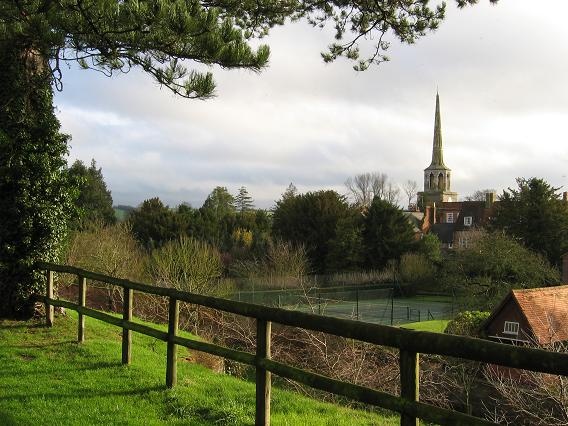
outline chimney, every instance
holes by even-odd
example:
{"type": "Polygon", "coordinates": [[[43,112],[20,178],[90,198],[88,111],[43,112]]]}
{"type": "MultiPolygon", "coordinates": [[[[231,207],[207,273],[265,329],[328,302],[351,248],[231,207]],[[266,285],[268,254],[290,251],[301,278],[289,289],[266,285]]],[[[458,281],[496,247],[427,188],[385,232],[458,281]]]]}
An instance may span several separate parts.
{"type": "Polygon", "coordinates": [[[485,207],[486,209],[490,209],[495,201],[495,192],[488,192],[485,194],[486,198],[485,203],[485,207]]]}
{"type": "Polygon", "coordinates": [[[562,263],[561,280],[562,284],[568,284],[568,253],[565,253],[562,257],[562,263]]]}
{"type": "Polygon", "coordinates": [[[432,204],[432,213],[433,211],[432,218],[432,223],[435,224],[437,223],[437,219],[436,215],[437,215],[436,203],[434,201],[432,204]]]}

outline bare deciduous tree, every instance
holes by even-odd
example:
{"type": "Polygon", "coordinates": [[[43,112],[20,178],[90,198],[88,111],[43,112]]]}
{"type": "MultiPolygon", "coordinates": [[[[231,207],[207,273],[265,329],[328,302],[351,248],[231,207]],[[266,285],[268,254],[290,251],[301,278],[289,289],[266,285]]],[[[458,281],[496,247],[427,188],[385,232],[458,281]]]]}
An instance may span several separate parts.
{"type": "Polygon", "coordinates": [[[368,207],[371,203],[374,197],[385,200],[394,205],[398,204],[400,191],[397,185],[389,181],[388,177],[385,173],[373,172],[369,172],[350,177],[344,182],[356,205],[362,207],[368,207]]]}
{"type": "Polygon", "coordinates": [[[396,207],[399,203],[400,199],[400,189],[397,184],[391,183],[393,182],[388,182],[382,198],[383,199],[396,207]]]}
{"type": "MultiPolygon", "coordinates": [[[[490,414],[491,417],[501,418],[504,424],[556,425],[568,425],[568,378],[564,376],[499,367],[490,365],[485,370],[485,377],[502,398],[490,414]]],[[[567,343],[556,342],[556,343],[544,346],[533,345],[550,351],[561,352],[568,352],[568,347],[567,343]]]]}
{"type": "Polygon", "coordinates": [[[485,201],[486,199],[486,194],[489,193],[493,193],[497,192],[493,189],[481,189],[480,190],[476,190],[473,194],[466,196],[463,198],[467,201],[485,201]]]}
{"type": "Polygon", "coordinates": [[[409,179],[402,185],[403,189],[407,196],[408,200],[408,208],[410,211],[412,203],[412,202],[414,198],[415,198],[417,194],[418,186],[417,182],[409,179]]]}

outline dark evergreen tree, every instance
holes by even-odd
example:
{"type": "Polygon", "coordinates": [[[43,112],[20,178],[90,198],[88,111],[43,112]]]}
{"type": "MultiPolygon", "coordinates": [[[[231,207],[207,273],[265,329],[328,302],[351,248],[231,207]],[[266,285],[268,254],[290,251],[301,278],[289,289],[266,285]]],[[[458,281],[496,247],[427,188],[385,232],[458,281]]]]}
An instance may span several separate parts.
{"type": "Polygon", "coordinates": [[[242,186],[239,189],[238,194],[234,197],[234,202],[236,210],[241,213],[249,211],[254,210],[254,203],[252,198],[247,191],[246,187],[242,186]]]}
{"type": "Polygon", "coordinates": [[[315,272],[322,273],[327,271],[326,261],[330,250],[331,243],[336,237],[338,222],[348,214],[349,207],[345,198],[334,191],[328,190],[323,190],[284,198],[278,202],[273,214],[273,232],[275,236],[296,244],[304,244],[308,250],[309,257],[315,272]]]}
{"type": "Polygon", "coordinates": [[[79,219],[75,227],[81,227],[87,223],[96,221],[105,224],[114,224],[116,221],[111,193],[107,188],[102,172],[102,168],[97,168],[94,158],[88,168],[78,159],[68,170],[69,177],[78,183],[79,193],[76,202],[79,213],[79,219]]]}
{"type": "Polygon", "coordinates": [[[183,227],[183,223],[178,215],[167,206],[163,204],[159,198],[155,197],[144,201],[141,205],[130,214],[129,219],[132,226],[132,231],[141,244],[150,250],[161,246],[168,241],[178,238],[184,232],[183,227]]]}
{"type": "Polygon", "coordinates": [[[518,189],[510,188],[503,192],[496,206],[496,211],[492,223],[495,229],[503,230],[509,235],[517,239],[527,247],[543,255],[554,265],[559,265],[561,256],[568,251],[568,203],[564,202],[558,193],[558,188],[553,187],[542,179],[534,178],[527,179],[517,178],[518,189]]]}
{"type": "Polygon", "coordinates": [[[375,197],[369,209],[365,218],[362,234],[363,241],[366,256],[365,263],[367,267],[378,269],[384,268],[387,264],[389,260],[399,260],[404,253],[412,249],[416,243],[413,230],[407,218],[401,210],[393,205],[389,202],[375,197]]]}
{"type": "Polygon", "coordinates": [[[360,270],[364,266],[365,254],[362,239],[362,234],[364,218],[358,208],[351,208],[348,214],[339,220],[337,224],[335,238],[331,241],[328,256],[326,263],[328,270],[336,272],[360,270]]]}

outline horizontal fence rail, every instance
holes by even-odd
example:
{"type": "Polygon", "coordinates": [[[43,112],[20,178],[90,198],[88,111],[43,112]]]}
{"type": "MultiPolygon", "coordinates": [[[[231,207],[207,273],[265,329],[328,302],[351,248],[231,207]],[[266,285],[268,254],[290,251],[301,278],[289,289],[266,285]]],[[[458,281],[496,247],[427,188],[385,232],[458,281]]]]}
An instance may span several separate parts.
{"type": "MultiPolygon", "coordinates": [[[[79,268],[49,263],[37,263],[36,268],[47,271],[46,294],[37,298],[46,304],[47,325],[53,325],[53,305],[77,311],[80,318],[87,316],[123,328],[122,363],[127,364],[131,362],[131,330],[167,342],[168,349],[167,354],[166,383],[169,388],[176,384],[176,347],[181,346],[200,351],[256,367],[257,400],[256,405],[256,425],[270,425],[270,373],[295,381],[314,388],[401,413],[401,425],[417,425],[417,418],[443,425],[487,425],[493,423],[477,417],[419,402],[418,382],[420,353],[455,357],[544,373],[568,376],[568,354],[547,351],[539,349],[514,346],[467,337],[409,330],[345,319],[329,317],[184,292],[169,288],[151,286],[88,271],[79,268]],[[401,397],[362,386],[351,384],[293,367],[270,359],[270,331],[272,322],[399,349],[400,353],[401,397]],[[179,302],[185,302],[256,319],[257,323],[257,350],[255,354],[178,336],[179,302]],[[132,321],[132,309],[133,291],[161,296],[169,298],[169,310],[168,333],[132,321]],[[123,319],[85,306],[86,278],[122,287],[124,292],[123,319]],[[78,276],[79,290],[78,303],[53,298],[53,272],[72,274],[78,276]]],[[[78,336],[80,342],[84,337],[84,323],[80,319],[78,336]]]]}

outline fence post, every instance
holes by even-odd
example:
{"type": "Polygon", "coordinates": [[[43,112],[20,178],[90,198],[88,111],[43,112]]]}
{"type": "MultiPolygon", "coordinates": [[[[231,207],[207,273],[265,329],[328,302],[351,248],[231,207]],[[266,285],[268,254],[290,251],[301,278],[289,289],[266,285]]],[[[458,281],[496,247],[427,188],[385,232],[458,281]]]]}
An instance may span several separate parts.
{"type": "Polygon", "coordinates": [[[177,345],[172,341],[173,337],[177,334],[179,322],[179,300],[170,297],[169,304],[168,327],[167,359],[166,374],[166,386],[169,388],[175,387],[177,380],[177,345]]]}
{"type": "MultiPolygon", "coordinates": [[[[122,364],[131,364],[131,355],[132,331],[124,327],[123,326],[122,335],[122,364]]],[[[123,287],[123,321],[132,321],[133,299],[133,290],[127,287],[123,287]]]]}
{"type": "MultiPolygon", "coordinates": [[[[401,388],[401,397],[409,401],[419,401],[419,357],[418,353],[400,350],[399,360],[401,388]]],[[[401,418],[400,422],[401,426],[417,426],[419,423],[418,419],[414,416],[406,414],[401,414],[401,418]]]]}
{"type": "MultiPolygon", "coordinates": [[[[46,291],[46,297],[52,300],[53,296],[54,272],[50,270],[47,270],[46,291]]],[[[48,327],[52,327],[54,322],[54,306],[46,302],[45,304],[46,320],[46,324],[48,327]]]]}
{"type": "Polygon", "coordinates": [[[394,309],[394,286],[391,290],[391,306],[390,319],[390,323],[391,327],[393,325],[394,309]]]}
{"type": "MultiPolygon", "coordinates": [[[[78,298],[78,303],[80,307],[86,307],[86,293],[87,289],[86,278],[78,275],[78,287],[79,291],[78,298]]],[[[85,319],[84,315],[79,312],[78,317],[78,342],[82,344],[85,340],[85,319]]]]}
{"type": "MultiPolygon", "coordinates": [[[[271,388],[271,373],[258,366],[256,368],[256,407],[255,426],[268,426],[270,423],[270,410],[271,388]]],[[[264,358],[270,359],[271,353],[271,322],[263,320],[257,319],[256,352],[257,360],[264,358]]]]}

